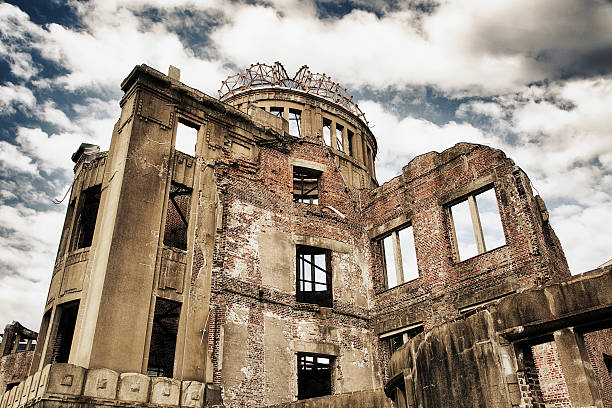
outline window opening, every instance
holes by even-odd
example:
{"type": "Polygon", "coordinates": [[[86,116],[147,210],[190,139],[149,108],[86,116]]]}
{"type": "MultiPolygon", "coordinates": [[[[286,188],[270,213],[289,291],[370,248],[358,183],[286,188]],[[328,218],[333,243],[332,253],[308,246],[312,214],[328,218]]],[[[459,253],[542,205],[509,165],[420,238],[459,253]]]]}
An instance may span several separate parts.
{"type": "Polygon", "coordinates": [[[370,169],[371,171],[372,167],[372,156],[371,150],[368,145],[367,147],[366,145],[367,153],[367,159],[366,157],[367,162],[365,163],[369,170],[370,169]]]}
{"type": "Polygon", "coordinates": [[[327,146],[331,146],[331,127],[332,123],[330,119],[323,118],[323,137],[324,141],[327,146]]]}
{"type": "Polygon", "coordinates": [[[385,279],[385,287],[389,289],[419,277],[415,247],[413,229],[410,225],[398,230],[392,231],[391,234],[379,240],[379,244],[385,279]]]}
{"type": "Polygon", "coordinates": [[[101,192],[101,185],[97,185],[83,191],[81,193],[78,205],[79,209],[75,221],[75,225],[73,229],[71,242],[71,251],[82,248],[91,247],[100,202],[101,192]]]}
{"type": "Polygon", "coordinates": [[[177,127],[177,131],[175,145],[175,149],[181,152],[191,156],[195,156],[195,152],[197,140],[198,131],[199,127],[196,125],[179,122],[177,127]]]}
{"type": "Polygon", "coordinates": [[[450,207],[451,219],[456,244],[457,256],[458,261],[465,260],[492,249],[505,245],[505,237],[503,231],[499,209],[493,187],[487,190],[467,196],[465,199],[455,204],[450,207]]]}
{"type": "Polygon", "coordinates": [[[602,353],[604,362],[605,365],[610,377],[612,378],[612,356],[608,355],[609,354],[602,353]]]}
{"type": "Polygon", "coordinates": [[[314,205],[318,205],[319,193],[319,180],[322,173],[317,170],[299,167],[293,167],[293,201],[314,205]]]}
{"type": "Polygon", "coordinates": [[[147,375],[151,377],[159,377],[159,376],[171,378],[173,377],[174,362],[179,320],[181,307],[181,303],[157,297],[155,302],[155,306],[147,369],[147,375]]]}
{"type": "Polygon", "coordinates": [[[348,148],[348,152],[349,156],[354,156],[354,133],[351,131],[347,129],[348,148]]]}
{"type": "Polygon", "coordinates": [[[337,149],[342,152],[344,152],[344,146],[343,133],[343,129],[342,125],[336,124],[336,130],[335,128],[336,137],[336,141],[337,149]]]}
{"type": "Polygon", "coordinates": [[[403,345],[420,333],[424,331],[424,328],[422,324],[417,325],[417,326],[400,331],[393,334],[382,339],[388,343],[390,355],[392,355],[403,345]]]}
{"type": "Polygon", "coordinates": [[[164,245],[178,249],[187,250],[187,237],[188,223],[190,211],[190,202],[192,189],[177,183],[172,182],[170,187],[169,198],[167,206],[167,213],[163,241],[164,245]]]}
{"type": "Polygon", "coordinates": [[[79,301],[74,301],[58,306],[56,313],[59,311],[59,322],[53,345],[51,360],[51,363],[67,363],[69,358],[78,313],[79,301]]]}
{"type": "Polygon", "coordinates": [[[284,114],[284,108],[282,107],[270,107],[270,112],[271,114],[280,118],[282,118],[284,114]]]}
{"type": "Polygon", "coordinates": [[[289,109],[289,134],[293,136],[300,137],[302,136],[301,129],[301,111],[296,109],[289,109]]]}
{"type": "Polygon", "coordinates": [[[332,290],[331,267],[331,252],[325,249],[299,245],[296,247],[297,275],[297,286],[296,297],[298,302],[311,303],[326,307],[332,307],[332,290]]]}
{"type": "Polygon", "coordinates": [[[332,394],[331,386],[332,364],[333,357],[302,353],[298,353],[297,357],[298,361],[298,399],[300,400],[318,397],[332,394]]]}

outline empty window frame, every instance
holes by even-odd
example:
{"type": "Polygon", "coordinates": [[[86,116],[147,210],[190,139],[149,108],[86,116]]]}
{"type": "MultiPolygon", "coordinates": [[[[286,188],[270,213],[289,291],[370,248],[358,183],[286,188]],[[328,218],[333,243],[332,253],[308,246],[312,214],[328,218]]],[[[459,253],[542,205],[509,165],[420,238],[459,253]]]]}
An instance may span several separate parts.
{"type": "Polygon", "coordinates": [[[177,131],[175,143],[175,149],[181,152],[191,156],[195,156],[196,147],[198,131],[199,127],[197,125],[185,122],[179,122],[177,127],[177,131]]]}
{"type": "Polygon", "coordinates": [[[499,209],[494,189],[490,187],[487,189],[470,195],[450,206],[451,222],[455,245],[457,261],[465,260],[492,249],[505,245],[505,237],[503,231],[499,209]]]}
{"type": "Polygon", "coordinates": [[[289,134],[293,136],[300,137],[302,136],[301,121],[301,111],[297,109],[289,109],[289,134]]]}
{"type": "Polygon", "coordinates": [[[79,301],[68,302],[57,307],[56,312],[58,322],[55,337],[52,343],[53,347],[51,351],[51,363],[66,363],[68,362],[77,319],[79,305],[79,301]]]}
{"type": "Polygon", "coordinates": [[[385,280],[385,288],[389,289],[419,277],[417,263],[414,239],[413,229],[411,225],[393,231],[388,235],[382,238],[378,241],[382,261],[385,280]]]}
{"type": "Polygon", "coordinates": [[[372,168],[372,155],[371,150],[369,146],[366,146],[367,153],[366,158],[364,164],[366,164],[367,168],[371,170],[372,168]]]}
{"type": "Polygon", "coordinates": [[[335,130],[336,136],[336,146],[338,151],[345,152],[344,147],[343,130],[343,126],[336,124],[335,130]]]}
{"type": "Polygon", "coordinates": [[[420,333],[424,331],[423,324],[418,324],[413,326],[393,331],[385,334],[381,336],[381,340],[386,342],[389,348],[390,355],[392,355],[403,345],[420,333]]]}
{"type": "Polygon", "coordinates": [[[70,249],[71,251],[82,248],[90,247],[92,243],[100,201],[101,193],[101,184],[82,191],[79,200],[77,214],[75,218],[74,227],[72,233],[70,249]]]}
{"type": "Polygon", "coordinates": [[[284,115],[284,108],[282,107],[270,107],[270,113],[275,116],[282,118],[284,115]]]}
{"type": "Polygon", "coordinates": [[[180,184],[172,182],[170,188],[169,197],[167,205],[167,212],[164,233],[163,243],[167,246],[183,250],[187,250],[187,234],[190,211],[190,202],[192,189],[180,184]]]}
{"type": "Polygon", "coordinates": [[[333,300],[332,293],[331,251],[325,249],[314,247],[299,245],[296,248],[296,259],[297,263],[296,268],[297,283],[296,298],[297,302],[311,303],[326,307],[332,307],[333,300]]]}
{"type": "Polygon", "coordinates": [[[297,353],[298,365],[297,375],[298,379],[298,400],[313,398],[327,395],[331,395],[332,391],[331,387],[332,369],[332,365],[333,357],[313,354],[301,353],[297,353]]]}
{"type": "Polygon", "coordinates": [[[331,128],[332,124],[331,120],[327,119],[328,118],[323,118],[323,130],[322,132],[324,141],[327,146],[331,146],[332,145],[331,140],[331,128]]]}
{"type": "Polygon", "coordinates": [[[317,170],[295,166],[293,168],[293,201],[314,205],[319,204],[319,182],[322,172],[317,170]]]}
{"type": "Polygon", "coordinates": [[[351,130],[347,129],[348,153],[349,156],[354,156],[354,134],[351,130]]]}
{"type": "Polygon", "coordinates": [[[147,375],[151,377],[173,377],[174,361],[180,313],[181,309],[181,303],[157,297],[156,298],[148,361],[147,370],[147,375]]]}

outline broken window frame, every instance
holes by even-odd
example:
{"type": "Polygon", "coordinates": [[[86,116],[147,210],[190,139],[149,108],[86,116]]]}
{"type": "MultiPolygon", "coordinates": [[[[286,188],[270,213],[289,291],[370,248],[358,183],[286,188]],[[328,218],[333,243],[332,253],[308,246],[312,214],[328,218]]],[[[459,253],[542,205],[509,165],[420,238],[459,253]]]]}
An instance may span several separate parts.
{"type": "Polygon", "coordinates": [[[282,118],[284,117],[284,107],[281,107],[273,106],[269,108],[270,115],[271,114],[277,117],[282,118]]]}
{"type": "Polygon", "coordinates": [[[92,244],[101,198],[101,185],[99,184],[82,191],[79,196],[78,207],[73,223],[73,227],[70,240],[69,252],[90,247],[92,244]]]}
{"type": "Polygon", "coordinates": [[[296,245],[296,302],[316,304],[325,307],[332,307],[333,303],[332,278],[331,261],[331,251],[327,249],[302,245],[296,245]],[[317,263],[317,256],[324,257],[325,269],[321,268],[317,263]],[[325,282],[317,278],[317,271],[325,273],[325,282]],[[315,290],[323,286],[325,290],[315,290]],[[310,272],[310,277],[306,276],[306,272],[310,272]],[[305,269],[308,263],[309,269],[305,269]]]}
{"type": "Polygon", "coordinates": [[[186,251],[187,247],[190,210],[191,202],[191,196],[193,192],[193,189],[182,184],[174,182],[171,182],[166,212],[166,216],[163,241],[164,246],[178,249],[186,251]],[[179,228],[170,230],[168,222],[168,213],[170,212],[170,208],[173,208],[177,213],[184,226],[180,231],[184,231],[181,236],[178,240],[176,231],[179,231],[179,228]],[[186,214],[181,211],[180,205],[177,203],[175,198],[179,196],[188,196],[189,198],[186,204],[187,209],[186,214]],[[173,234],[169,234],[172,230],[173,234]]]}
{"type": "Polygon", "coordinates": [[[421,321],[420,323],[415,324],[405,327],[389,332],[385,333],[380,336],[380,340],[386,343],[388,347],[389,351],[389,356],[391,356],[403,345],[420,333],[424,332],[424,327],[421,321]]]}
{"type": "Polygon", "coordinates": [[[469,194],[451,202],[447,206],[448,215],[451,229],[453,246],[455,261],[458,263],[470,259],[487,252],[504,246],[507,244],[499,203],[494,185],[491,184],[476,190],[469,194]],[[483,229],[480,211],[478,210],[477,197],[482,194],[489,192],[492,191],[495,199],[498,219],[503,237],[503,244],[487,248],[486,238],[483,229]],[[459,247],[461,246],[458,239],[456,225],[456,221],[453,212],[453,207],[457,208],[457,206],[467,202],[476,246],[476,253],[462,258],[459,247]]]}
{"type": "Polygon", "coordinates": [[[319,190],[320,180],[322,173],[321,171],[304,167],[293,166],[292,189],[293,201],[313,205],[319,205],[319,190]]]}
{"type": "Polygon", "coordinates": [[[420,274],[418,270],[418,260],[416,254],[416,244],[414,238],[414,231],[412,224],[408,223],[390,231],[381,236],[377,240],[378,248],[381,260],[384,279],[384,286],[386,290],[399,286],[405,283],[413,281],[419,278],[420,274]],[[408,244],[402,245],[400,237],[400,233],[408,228],[412,233],[412,242],[414,244],[407,248],[408,244]],[[385,244],[390,238],[393,261],[392,268],[388,265],[385,244]],[[416,270],[408,270],[404,262],[411,253],[416,261],[416,270]],[[389,275],[392,269],[395,274],[395,285],[390,285],[390,280],[389,275]],[[401,249],[408,249],[409,254],[404,253],[401,249]],[[395,256],[397,252],[400,256],[395,256]]]}
{"type": "Polygon", "coordinates": [[[335,127],[335,131],[336,145],[337,150],[344,153],[345,151],[345,146],[344,142],[343,133],[344,127],[341,125],[336,123],[335,127]]]}
{"type": "Polygon", "coordinates": [[[298,109],[289,108],[289,134],[296,137],[302,137],[301,115],[302,111],[298,109]]]}
{"type": "Polygon", "coordinates": [[[327,118],[323,118],[322,135],[325,145],[331,147],[332,145],[331,137],[332,131],[331,133],[332,122],[331,120],[327,118]]]}
{"type": "Polygon", "coordinates": [[[298,392],[297,399],[300,400],[324,396],[332,394],[332,373],[335,357],[327,355],[299,352],[297,355],[297,368],[298,392]],[[313,375],[316,371],[321,375],[317,376],[313,375]],[[315,385],[321,385],[318,390],[315,385]]]}

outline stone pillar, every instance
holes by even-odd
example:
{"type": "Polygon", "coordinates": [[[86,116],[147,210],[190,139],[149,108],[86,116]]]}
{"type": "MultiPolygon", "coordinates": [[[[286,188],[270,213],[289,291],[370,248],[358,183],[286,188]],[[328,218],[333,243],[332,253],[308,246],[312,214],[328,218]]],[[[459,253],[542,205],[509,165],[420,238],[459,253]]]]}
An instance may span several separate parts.
{"type": "Polygon", "coordinates": [[[554,332],[554,337],[564,377],[567,384],[570,400],[574,407],[603,407],[601,397],[598,390],[597,381],[588,356],[583,336],[576,332],[574,328],[565,328],[554,332]]]}
{"type": "Polygon", "coordinates": [[[153,284],[163,209],[167,194],[168,175],[175,117],[172,101],[151,92],[146,87],[148,79],[134,70],[122,86],[126,94],[121,102],[122,114],[115,127],[109,152],[97,221],[89,257],[88,269],[70,356],[69,363],[89,368],[108,368],[120,372],[142,372],[145,352],[153,284]]]}

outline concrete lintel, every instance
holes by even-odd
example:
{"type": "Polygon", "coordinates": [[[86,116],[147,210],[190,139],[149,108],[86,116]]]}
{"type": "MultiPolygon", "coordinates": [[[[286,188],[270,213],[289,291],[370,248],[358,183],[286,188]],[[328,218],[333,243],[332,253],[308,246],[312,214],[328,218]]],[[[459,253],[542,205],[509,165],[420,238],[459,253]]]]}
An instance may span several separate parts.
{"type": "Polygon", "coordinates": [[[298,158],[290,158],[290,161],[289,159],[290,164],[294,166],[303,167],[316,170],[323,172],[326,170],[326,166],[323,164],[316,162],[302,159],[298,158]]]}
{"type": "Polygon", "coordinates": [[[318,354],[336,356],[340,356],[340,347],[337,345],[328,343],[316,342],[294,341],[294,352],[300,352],[318,354]]]}
{"type": "Polygon", "coordinates": [[[454,201],[459,199],[485,187],[488,185],[493,184],[495,175],[491,174],[480,178],[462,187],[440,197],[439,202],[440,205],[448,205],[454,201]]]}
{"type": "Polygon", "coordinates": [[[351,245],[342,242],[327,238],[292,233],[292,239],[295,244],[300,245],[304,245],[328,249],[336,252],[345,253],[349,253],[351,250],[351,245]]]}
{"type": "Polygon", "coordinates": [[[386,233],[402,226],[409,223],[412,217],[412,214],[403,214],[391,220],[386,222],[383,224],[373,228],[368,231],[368,238],[373,239],[386,233]]]}

